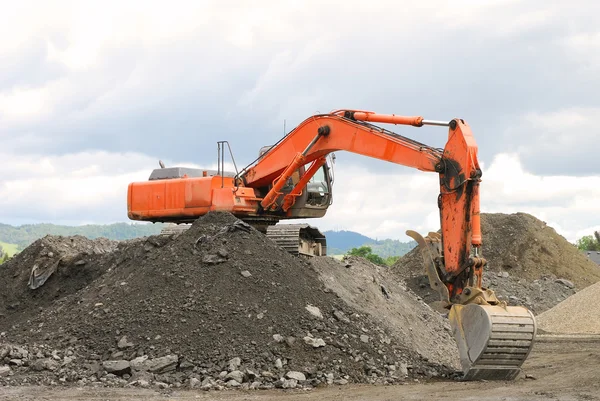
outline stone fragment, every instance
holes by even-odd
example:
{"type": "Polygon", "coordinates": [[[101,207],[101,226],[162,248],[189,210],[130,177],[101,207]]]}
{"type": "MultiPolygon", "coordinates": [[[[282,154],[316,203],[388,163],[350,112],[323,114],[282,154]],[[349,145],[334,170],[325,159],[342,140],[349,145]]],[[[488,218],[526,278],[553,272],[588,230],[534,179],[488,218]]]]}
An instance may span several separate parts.
{"type": "Polygon", "coordinates": [[[126,373],[130,371],[130,365],[129,361],[123,360],[115,360],[111,361],[104,361],[102,365],[105,370],[109,373],[118,374],[122,374],[126,373]]]}
{"type": "Polygon", "coordinates": [[[126,336],[123,336],[118,342],[117,347],[122,350],[128,348],[133,347],[134,344],[128,341],[126,336]]]}
{"type": "Polygon", "coordinates": [[[314,348],[324,347],[326,344],[324,340],[320,338],[315,338],[307,336],[303,338],[303,339],[306,344],[310,345],[314,348]]]}
{"type": "Polygon", "coordinates": [[[299,382],[305,381],[306,379],[304,373],[296,371],[290,371],[286,373],[285,377],[288,379],[294,379],[298,381],[299,382]]]}
{"type": "Polygon", "coordinates": [[[244,375],[244,373],[238,370],[235,370],[226,375],[226,379],[227,381],[231,380],[235,380],[236,381],[239,383],[243,383],[244,375]]]}
{"type": "Polygon", "coordinates": [[[571,289],[575,288],[575,287],[574,283],[569,280],[561,278],[555,280],[556,282],[561,284],[571,289]]]}
{"type": "Polygon", "coordinates": [[[313,306],[309,304],[305,308],[311,315],[320,319],[323,319],[323,316],[319,308],[315,306],[313,306]]]}

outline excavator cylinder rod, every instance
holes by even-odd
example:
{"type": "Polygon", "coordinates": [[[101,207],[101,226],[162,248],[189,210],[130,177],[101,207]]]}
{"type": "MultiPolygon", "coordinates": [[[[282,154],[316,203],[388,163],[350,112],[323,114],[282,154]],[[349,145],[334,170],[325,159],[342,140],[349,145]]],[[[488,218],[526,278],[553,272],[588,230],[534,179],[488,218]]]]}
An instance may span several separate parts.
{"type": "Polygon", "coordinates": [[[422,120],[422,125],[442,126],[449,126],[450,124],[450,122],[439,121],[435,120],[424,120],[426,119],[422,120]]]}
{"type": "Polygon", "coordinates": [[[424,125],[441,126],[449,126],[451,122],[432,120],[426,120],[419,116],[404,116],[380,114],[369,112],[354,112],[352,117],[356,120],[361,121],[385,123],[404,125],[410,125],[420,127],[424,125]]]}
{"type": "Polygon", "coordinates": [[[353,117],[356,120],[361,121],[374,122],[395,124],[404,125],[410,125],[418,127],[422,126],[423,117],[417,116],[404,116],[380,114],[368,112],[354,112],[353,117]]]}

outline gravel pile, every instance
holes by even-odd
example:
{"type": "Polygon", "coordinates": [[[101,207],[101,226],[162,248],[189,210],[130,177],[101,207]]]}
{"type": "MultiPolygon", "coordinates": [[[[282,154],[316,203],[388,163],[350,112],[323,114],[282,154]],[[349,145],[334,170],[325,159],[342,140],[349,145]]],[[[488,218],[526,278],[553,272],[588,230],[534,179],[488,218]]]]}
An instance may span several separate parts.
{"type": "MultiPolygon", "coordinates": [[[[323,284],[313,266],[305,260],[291,256],[264,236],[227,213],[211,213],[197,221],[184,233],[121,243],[114,252],[92,256],[85,264],[94,274],[70,288],[70,276],[52,277],[40,288],[31,290],[18,281],[21,297],[42,290],[54,280],[57,288],[65,286],[71,289],[50,302],[34,306],[28,315],[7,312],[6,303],[0,357],[0,383],[85,384],[155,386],[161,388],[188,386],[206,389],[237,388],[308,388],[327,384],[366,383],[393,383],[411,379],[453,375],[456,366],[446,353],[427,352],[426,348],[443,347],[451,349],[452,340],[442,319],[408,291],[392,290],[393,298],[379,302],[408,304],[412,314],[404,324],[416,319],[411,336],[402,336],[389,324],[382,324],[376,310],[361,309],[323,284]]],[[[13,260],[15,272],[32,268],[20,255],[13,260]]],[[[385,299],[385,295],[379,287],[379,298],[385,299]]]]}
{"type": "Polygon", "coordinates": [[[538,326],[540,330],[547,332],[559,334],[600,334],[600,283],[597,283],[580,291],[537,317],[538,326]]]}
{"type": "MultiPolygon", "coordinates": [[[[537,314],[541,313],[557,304],[573,294],[579,289],[584,288],[600,280],[600,269],[574,246],[539,219],[524,213],[514,214],[481,214],[483,242],[482,254],[488,261],[484,274],[484,286],[493,289],[499,297],[512,305],[524,305],[537,314]]],[[[439,296],[429,288],[428,280],[425,274],[421,255],[418,249],[414,249],[394,264],[393,271],[406,281],[407,285],[428,303],[439,300],[439,296]]]]}

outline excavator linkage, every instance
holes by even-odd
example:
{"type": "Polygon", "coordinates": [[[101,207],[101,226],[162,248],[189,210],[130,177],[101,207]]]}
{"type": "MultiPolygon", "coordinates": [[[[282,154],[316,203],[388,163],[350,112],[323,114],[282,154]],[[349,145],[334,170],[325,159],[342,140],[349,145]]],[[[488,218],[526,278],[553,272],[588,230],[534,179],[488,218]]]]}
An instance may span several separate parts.
{"type": "Polygon", "coordinates": [[[458,348],[464,380],[514,380],[520,372],[522,364],[527,358],[533,346],[536,333],[536,324],[534,316],[529,310],[521,306],[509,306],[504,302],[498,300],[492,290],[478,287],[467,287],[450,302],[448,291],[440,276],[439,265],[442,258],[441,244],[442,238],[439,233],[431,232],[425,238],[415,231],[409,230],[405,233],[417,242],[432,289],[440,293],[440,299],[450,310],[448,316],[458,348]]]}

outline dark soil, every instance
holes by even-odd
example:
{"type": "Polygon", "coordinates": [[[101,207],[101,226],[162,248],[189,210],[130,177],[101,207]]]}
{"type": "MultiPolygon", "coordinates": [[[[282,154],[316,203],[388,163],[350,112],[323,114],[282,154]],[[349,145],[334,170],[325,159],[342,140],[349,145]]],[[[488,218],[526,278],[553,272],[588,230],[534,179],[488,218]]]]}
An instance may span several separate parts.
{"type": "MultiPolygon", "coordinates": [[[[308,386],[334,380],[357,382],[402,381],[409,377],[428,377],[452,374],[453,369],[442,361],[424,357],[409,344],[365,313],[357,311],[323,284],[309,263],[288,254],[264,236],[227,213],[211,213],[196,221],[187,232],[170,237],[155,237],[123,244],[116,252],[99,257],[94,275],[78,282],[79,292],[74,286],[36,315],[25,319],[20,313],[7,316],[11,326],[6,332],[6,341],[38,348],[37,354],[47,358],[48,349],[57,350],[59,359],[71,354],[79,364],[64,373],[65,381],[92,382],[103,379],[128,380],[134,372],[129,367],[118,373],[116,378],[97,366],[103,361],[116,360],[125,364],[137,357],[153,359],[169,355],[174,356],[176,363],[169,377],[155,376],[151,379],[180,384],[187,380],[227,379],[222,375],[237,369],[245,371],[244,381],[255,379],[268,386],[280,384],[284,374],[290,370],[304,372],[308,386]],[[239,364],[230,362],[240,357],[239,364]]],[[[15,272],[29,267],[21,256],[12,261],[15,272]]],[[[27,371],[26,364],[18,369],[27,371]]]]}

